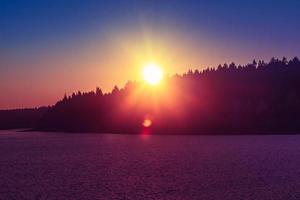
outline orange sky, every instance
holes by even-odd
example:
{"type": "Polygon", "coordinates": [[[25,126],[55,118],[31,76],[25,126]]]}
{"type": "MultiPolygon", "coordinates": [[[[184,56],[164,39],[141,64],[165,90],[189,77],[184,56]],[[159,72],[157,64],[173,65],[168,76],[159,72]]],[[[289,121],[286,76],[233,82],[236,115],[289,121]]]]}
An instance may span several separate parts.
{"type": "MultiPolygon", "coordinates": [[[[13,70],[7,70],[0,86],[0,90],[7,95],[0,99],[1,108],[32,107],[46,105],[51,105],[61,98],[65,93],[69,95],[79,90],[84,91],[94,90],[98,85],[106,92],[110,91],[115,85],[122,87],[129,80],[140,80],[143,66],[151,61],[161,66],[166,74],[171,75],[178,73],[183,73],[190,69],[202,69],[208,66],[216,66],[220,63],[231,62],[231,58],[235,58],[235,62],[246,63],[251,61],[251,59],[241,57],[238,50],[226,52],[226,43],[220,40],[204,35],[198,35],[198,41],[188,39],[192,37],[188,32],[180,31],[170,27],[153,30],[149,30],[145,28],[141,32],[131,31],[127,31],[122,27],[118,28],[113,28],[104,35],[92,35],[88,38],[73,42],[72,45],[67,44],[48,44],[47,50],[40,46],[21,52],[22,55],[16,60],[12,59],[7,63],[13,70]]],[[[234,50],[234,45],[230,48],[234,50]]]]}
{"type": "Polygon", "coordinates": [[[103,35],[92,34],[90,38],[73,42],[73,45],[57,44],[49,44],[46,50],[42,47],[35,47],[22,52],[20,57],[16,60],[10,59],[7,64],[14,70],[7,70],[0,86],[1,91],[7,95],[1,98],[0,102],[1,108],[30,107],[46,105],[52,105],[66,93],[68,95],[79,90],[84,91],[94,90],[98,86],[102,88],[105,92],[109,91],[117,84],[120,88],[129,80],[141,80],[141,71],[144,65],[150,62],[154,62],[161,66],[166,74],[172,75],[176,73],[183,73],[189,69],[202,68],[205,66],[210,66],[225,62],[227,60],[219,54],[218,49],[211,48],[215,45],[210,40],[204,39],[196,42],[189,40],[188,33],[184,33],[174,30],[168,29],[146,30],[146,28],[140,32],[120,31],[124,28],[120,27],[118,28],[112,28],[110,32],[103,35]]]}

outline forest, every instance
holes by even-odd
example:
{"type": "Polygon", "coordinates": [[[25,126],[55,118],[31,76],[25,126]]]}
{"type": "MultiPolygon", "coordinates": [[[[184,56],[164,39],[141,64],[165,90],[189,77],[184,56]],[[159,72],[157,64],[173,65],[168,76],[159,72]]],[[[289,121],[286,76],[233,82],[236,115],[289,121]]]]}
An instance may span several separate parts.
{"type": "Polygon", "coordinates": [[[142,82],[130,81],[122,88],[115,87],[110,93],[104,93],[97,87],[95,91],[85,92],[79,91],[70,95],[66,95],[54,105],[37,109],[28,109],[9,111],[0,111],[0,128],[28,128],[41,131],[114,133],[135,134],[147,133],[156,134],[293,134],[300,133],[300,60],[296,57],[290,60],[285,58],[279,59],[272,58],[269,62],[259,60],[243,66],[233,63],[220,65],[202,70],[190,70],[185,74],[165,77],[162,83],[156,87],[150,86],[142,82]]]}

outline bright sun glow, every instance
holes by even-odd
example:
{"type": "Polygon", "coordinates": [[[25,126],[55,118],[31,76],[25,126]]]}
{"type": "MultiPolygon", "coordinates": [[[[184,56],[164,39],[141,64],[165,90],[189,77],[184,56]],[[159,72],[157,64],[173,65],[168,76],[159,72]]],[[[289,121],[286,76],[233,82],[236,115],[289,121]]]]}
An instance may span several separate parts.
{"type": "Polygon", "coordinates": [[[152,85],[155,85],[159,83],[163,77],[163,73],[161,69],[158,65],[154,64],[148,64],[144,67],[143,72],[143,80],[152,85]]]}

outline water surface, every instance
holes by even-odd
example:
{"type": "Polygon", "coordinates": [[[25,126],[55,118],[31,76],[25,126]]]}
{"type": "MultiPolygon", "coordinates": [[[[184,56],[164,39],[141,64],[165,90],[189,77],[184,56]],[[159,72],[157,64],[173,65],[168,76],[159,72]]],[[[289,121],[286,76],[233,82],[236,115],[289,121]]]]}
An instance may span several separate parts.
{"type": "Polygon", "coordinates": [[[26,133],[11,131],[0,131],[0,199],[140,199],[185,199],[189,200],[200,199],[300,199],[300,135],[274,136],[148,136],[97,134],[78,134],[44,133],[40,132],[26,133]]]}

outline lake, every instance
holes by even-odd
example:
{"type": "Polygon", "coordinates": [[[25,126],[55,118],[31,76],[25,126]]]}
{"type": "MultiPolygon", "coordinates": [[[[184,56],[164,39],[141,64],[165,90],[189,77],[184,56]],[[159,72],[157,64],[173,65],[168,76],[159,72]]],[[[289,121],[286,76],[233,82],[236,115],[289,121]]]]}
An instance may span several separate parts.
{"type": "Polygon", "coordinates": [[[185,199],[189,200],[198,199],[226,199],[300,199],[300,135],[252,136],[173,136],[93,134],[75,134],[30,132],[0,131],[0,199],[136,199],[140,200],[149,199],[185,199]]]}

